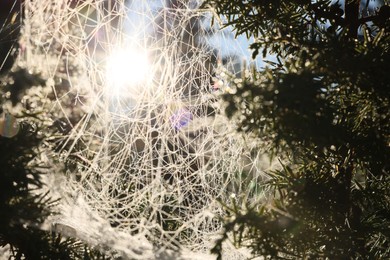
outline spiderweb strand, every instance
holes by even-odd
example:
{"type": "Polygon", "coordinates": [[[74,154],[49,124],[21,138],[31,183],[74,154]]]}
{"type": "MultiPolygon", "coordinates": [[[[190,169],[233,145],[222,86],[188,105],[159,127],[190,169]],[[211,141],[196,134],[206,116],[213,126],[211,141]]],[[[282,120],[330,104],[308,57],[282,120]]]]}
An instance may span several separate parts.
{"type": "MultiPolygon", "coordinates": [[[[19,65],[41,73],[50,79],[49,84],[56,92],[56,100],[52,109],[63,116],[72,129],[62,143],[60,153],[62,160],[73,166],[65,168],[64,174],[56,174],[48,181],[54,193],[61,197],[61,215],[53,218],[52,226],[57,230],[80,238],[131,259],[149,259],[178,248],[194,253],[208,252],[221,227],[218,218],[223,211],[216,198],[227,203],[233,198],[231,194],[248,193],[248,178],[255,184],[259,178],[259,156],[253,156],[252,148],[243,137],[234,133],[234,126],[221,114],[211,84],[213,74],[219,60],[218,52],[206,41],[211,28],[205,28],[202,19],[208,15],[195,9],[198,3],[191,1],[105,1],[101,0],[69,1],[65,0],[49,1],[24,0],[25,15],[19,59],[19,65]],[[106,77],[105,67],[109,55],[117,49],[132,48],[147,51],[150,66],[146,78],[136,83],[122,84],[118,90],[106,77]],[[77,109],[82,112],[78,120],[74,120],[74,114],[77,109]],[[65,84],[65,90],[57,90],[65,84]]],[[[230,247],[230,258],[237,258],[241,253],[230,247]]]]}

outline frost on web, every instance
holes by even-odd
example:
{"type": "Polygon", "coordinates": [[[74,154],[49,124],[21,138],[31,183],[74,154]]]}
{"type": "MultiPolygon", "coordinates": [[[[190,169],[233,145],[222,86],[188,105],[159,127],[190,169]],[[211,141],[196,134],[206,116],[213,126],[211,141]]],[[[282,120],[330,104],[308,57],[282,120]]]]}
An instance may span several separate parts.
{"type": "Polygon", "coordinates": [[[193,252],[207,252],[220,231],[218,217],[223,211],[217,199],[227,203],[233,198],[231,194],[249,193],[248,178],[254,183],[260,178],[251,145],[241,136],[234,134],[234,127],[220,112],[213,82],[213,74],[221,60],[238,63],[234,55],[223,58],[208,40],[214,29],[205,26],[209,14],[197,9],[199,2],[182,0],[160,1],[87,0],[83,1],[39,1],[25,0],[23,33],[20,43],[19,65],[44,74],[57,94],[53,110],[62,116],[61,122],[71,128],[59,146],[60,158],[65,164],[65,172],[56,174],[49,182],[53,191],[62,198],[62,214],[53,219],[53,227],[65,233],[78,236],[92,244],[112,249],[129,258],[148,258],[165,250],[184,249],[193,252]]]}

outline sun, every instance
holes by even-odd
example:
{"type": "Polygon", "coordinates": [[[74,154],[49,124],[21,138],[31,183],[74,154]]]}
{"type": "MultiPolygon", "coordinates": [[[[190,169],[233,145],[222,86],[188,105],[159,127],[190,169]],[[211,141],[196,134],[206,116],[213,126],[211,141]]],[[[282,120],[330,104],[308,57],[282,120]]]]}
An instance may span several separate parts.
{"type": "Polygon", "coordinates": [[[148,77],[150,70],[150,65],[147,53],[145,50],[129,48],[125,49],[121,49],[113,51],[109,56],[106,63],[106,78],[109,89],[110,92],[114,94],[124,94],[123,91],[129,91],[134,90],[135,87],[145,83],[148,77]]]}

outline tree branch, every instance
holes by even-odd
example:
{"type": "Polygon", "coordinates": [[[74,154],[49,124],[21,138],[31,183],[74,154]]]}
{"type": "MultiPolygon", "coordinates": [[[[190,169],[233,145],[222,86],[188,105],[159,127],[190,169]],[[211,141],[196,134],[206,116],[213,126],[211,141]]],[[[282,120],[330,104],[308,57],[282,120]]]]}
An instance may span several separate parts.
{"type": "Polygon", "coordinates": [[[345,3],[345,23],[348,29],[348,36],[356,39],[358,35],[358,28],[360,24],[359,21],[359,13],[360,1],[358,0],[346,0],[345,3]]]}

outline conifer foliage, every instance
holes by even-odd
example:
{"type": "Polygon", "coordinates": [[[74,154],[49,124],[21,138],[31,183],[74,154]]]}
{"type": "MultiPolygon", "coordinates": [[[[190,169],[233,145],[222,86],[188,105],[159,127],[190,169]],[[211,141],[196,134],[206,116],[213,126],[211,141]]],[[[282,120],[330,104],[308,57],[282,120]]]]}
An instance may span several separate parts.
{"type": "Polygon", "coordinates": [[[270,154],[279,157],[283,163],[280,169],[268,173],[269,179],[266,185],[274,191],[271,199],[259,204],[239,207],[239,202],[227,207],[228,215],[224,221],[225,232],[212,251],[221,257],[222,241],[232,238],[237,245],[249,247],[254,254],[273,259],[385,259],[390,257],[390,181],[389,170],[390,152],[389,77],[390,9],[388,1],[293,1],[245,1],[209,0],[203,5],[213,9],[218,14],[226,18],[226,25],[233,26],[237,34],[243,34],[256,39],[252,47],[254,58],[261,52],[274,54],[277,62],[270,62],[267,67],[246,73],[240,78],[225,75],[225,83],[229,89],[229,93],[222,94],[227,115],[237,124],[240,131],[251,133],[265,144],[271,144],[270,154]]]}
{"type": "MultiPolygon", "coordinates": [[[[92,250],[80,241],[73,238],[65,238],[50,229],[45,223],[46,219],[54,214],[56,202],[45,189],[43,179],[44,174],[54,174],[61,167],[52,167],[52,163],[48,163],[47,157],[56,145],[55,141],[60,133],[49,114],[49,106],[51,102],[46,81],[38,74],[31,73],[27,69],[15,68],[14,63],[17,54],[18,36],[21,24],[19,19],[20,1],[5,1],[4,6],[1,2],[0,23],[0,178],[0,248],[7,247],[9,259],[104,259],[103,255],[96,251],[92,250]]],[[[7,257],[1,254],[7,252],[3,248],[0,253],[0,258],[7,257]]]]}
{"type": "Polygon", "coordinates": [[[55,206],[58,201],[53,199],[50,193],[45,191],[45,185],[43,181],[44,174],[54,174],[62,169],[46,159],[55,145],[59,132],[49,117],[48,106],[51,101],[43,93],[45,82],[40,75],[30,73],[22,68],[14,71],[7,71],[0,78],[0,102],[2,115],[0,119],[0,238],[0,247],[6,246],[10,249],[9,256],[13,259],[105,259],[102,254],[89,248],[80,241],[74,238],[66,238],[51,230],[50,226],[46,223],[49,217],[56,213],[55,206]]]}

